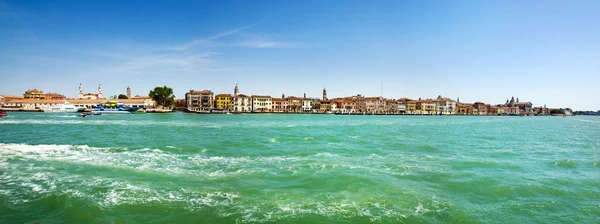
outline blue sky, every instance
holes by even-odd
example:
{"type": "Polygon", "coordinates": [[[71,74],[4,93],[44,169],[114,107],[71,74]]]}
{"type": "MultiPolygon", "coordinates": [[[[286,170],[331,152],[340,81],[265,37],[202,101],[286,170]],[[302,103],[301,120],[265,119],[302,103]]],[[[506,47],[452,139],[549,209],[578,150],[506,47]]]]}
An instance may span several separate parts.
{"type": "Polygon", "coordinates": [[[353,95],[381,95],[381,82],[384,97],[434,98],[440,95],[467,102],[482,101],[492,103],[502,103],[512,96],[540,105],[551,107],[569,107],[579,110],[600,110],[600,1],[322,1],[122,1],[104,0],[76,1],[0,0],[0,94],[18,95],[30,87],[76,97],[79,83],[83,83],[85,92],[95,92],[98,84],[102,84],[106,96],[124,93],[127,86],[131,87],[134,95],[146,95],[152,87],[166,85],[173,88],[178,99],[191,89],[210,89],[217,93],[231,93],[236,82],[242,94],[290,95],[320,97],[325,86],[330,97],[353,95]]]}

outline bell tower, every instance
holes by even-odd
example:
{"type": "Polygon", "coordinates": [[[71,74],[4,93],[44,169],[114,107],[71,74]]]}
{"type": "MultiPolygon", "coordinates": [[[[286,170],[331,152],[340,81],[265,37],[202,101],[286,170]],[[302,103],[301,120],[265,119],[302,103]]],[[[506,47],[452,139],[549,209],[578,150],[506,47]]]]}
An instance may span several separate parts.
{"type": "Polygon", "coordinates": [[[79,89],[79,97],[77,98],[82,99],[83,97],[83,88],[81,83],[80,82],[79,89]]]}
{"type": "Polygon", "coordinates": [[[323,90],[323,100],[328,100],[327,96],[327,92],[325,87],[323,90]]]}
{"type": "Polygon", "coordinates": [[[239,90],[237,82],[234,89],[234,96],[237,96],[239,94],[239,90]]]}
{"type": "Polygon", "coordinates": [[[131,99],[131,90],[129,86],[128,85],[126,92],[128,99],[131,99]]]}
{"type": "Polygon", "coordinates": [[[99,84],[98,89],[98,93],[97,98],[100,99],[104,98],[102,93],[102,89],[101,84],[99,84]]]}

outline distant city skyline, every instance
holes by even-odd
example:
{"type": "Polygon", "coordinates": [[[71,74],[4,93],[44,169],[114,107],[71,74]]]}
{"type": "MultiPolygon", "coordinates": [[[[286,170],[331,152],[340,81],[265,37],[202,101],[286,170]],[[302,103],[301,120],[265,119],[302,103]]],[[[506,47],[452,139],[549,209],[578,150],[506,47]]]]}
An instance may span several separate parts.
{"type": "Polygon", "coordinates": [[[319,97],[325,87],[330,98],[354,95],[379,96],[384,82],[383,98],[434,98],[438,95],[467,102],[503,103],[512,96],[531,102],[536,106],[569,107],[575,110],[598,110],[600,90],[596,85],[600,82],[600,1],[451,1],[382,1],[375,3],[364,1],[221,1],[217,2],[195,1],[40,1],[0,1],[0,72],[0,94],[21,95],[29,88],[77,97],[80,82],[86,93],[95,93],[100,83],[106,97],[126,93],[126,87],[131,87],[132,95],[147,95],[153,87],[166,85],[174,89],[177,98],[183,98],[186,91],[209,89],[216,94],[232,92],[237,82],[241,93],[279,96],[284,95],[319,97]]]}

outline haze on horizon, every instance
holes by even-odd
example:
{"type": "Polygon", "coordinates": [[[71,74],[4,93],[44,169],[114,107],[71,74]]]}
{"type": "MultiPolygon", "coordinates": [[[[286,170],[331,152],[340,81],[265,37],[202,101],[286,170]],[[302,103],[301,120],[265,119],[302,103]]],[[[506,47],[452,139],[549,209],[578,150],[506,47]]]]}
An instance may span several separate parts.
{"type": "Polygon", "coordinates": [[[119,95],[130,85],[133,95],[147,95],[151,88],[166,85],[173,88],[178,99],[191,89],[210,89],[216,93],[232,93],[237,82],[241,93],[278,96],[285,95],[320,97],[322,89],[327,88],[329,98],[360,94],[371,96],[381,95],[381,82],[384,97],[434,98],[440,95],[467,102],[503,103],[513,95],[536,106],[569,107],[575,110],[600,110],[600,62],[600,1],[380,1],[376,3],[365,1],[118,1],[28,1],[0,0],[0,94],[21,95],[25,90],[35,88],[48,92],[57,92],[70,97],[77,97],[79,83],[83,84],[85,92],[95,92],[100,83],[106,96],[119,95]]]}

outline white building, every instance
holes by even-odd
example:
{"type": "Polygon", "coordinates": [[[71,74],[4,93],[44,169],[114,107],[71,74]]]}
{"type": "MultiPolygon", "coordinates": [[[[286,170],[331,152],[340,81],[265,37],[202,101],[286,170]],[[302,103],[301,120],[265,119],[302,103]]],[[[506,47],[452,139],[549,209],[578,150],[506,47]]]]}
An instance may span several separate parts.
{"type": "Polygon", "coordinates": [[[252,111],[255,112],[272,112],[272,97],[270,96],[264,96],[254,95],[251,97],[252,101],[252,111]]]}
{"type": "Polygon", "coordinates": [[[311,112],[313,107],[313,99],[307,98],[303,98],[302,101],[302,112],[311,112]]]}
{"type": "Polygon", "coordinates": [[[98,92],[97,94],[89,93],[84,94],[82,84],[80,83],[79,89],[79,93],[78,98],[83,100],[84,99],[94,100],[97,99],[104,99],[101,85],[98,86],[98,92]]]}
{"type": "Polygon", "coordinates": [[[454,114],[454,112],[456,108],[456,101],[453,100],[448,98],[442,98],[441,96],[437,96],[439,97],[434,101],[436,102],[436,106],[437,114],[454,114]]]}
{"type": "Polygon", "coordinates": [[[252,106],[251,98],[249,96],[242,94],[240,94],[236,92],[232,99],[233,101],[234,112],[243,112],[243,113],[247,112],[251,112],[252,106]]]}

